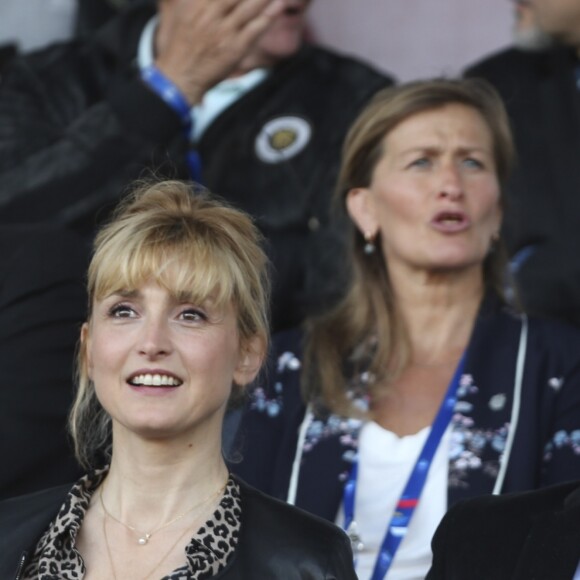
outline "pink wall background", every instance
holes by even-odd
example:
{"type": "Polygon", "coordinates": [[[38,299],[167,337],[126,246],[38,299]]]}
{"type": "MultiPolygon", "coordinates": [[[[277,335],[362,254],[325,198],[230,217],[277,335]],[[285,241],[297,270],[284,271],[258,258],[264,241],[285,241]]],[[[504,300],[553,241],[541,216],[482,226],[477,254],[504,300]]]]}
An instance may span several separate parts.
{"type": "Polygon", "coordinates": [[[510,0],[312,0],[310,11],[310,20],[312,32],[318,41],[346,53],[355,54],[394,74],[401,81],[433,76],[457,74],[463,67],[488,54],[510,44],[513,18],[510,0]]]}
{"type": "MultiPolygon", "coordinates": [[[[401,81],[444,74],[455,74],[468,63],[509,44],[513,18],[511,0],[312,0],[310,19],[312,31],[320,42],[347,53],[352,53],[372,62],[379,68],[390,71],[401,81]]],[[[56,39],[69,37],[72,32],[75,0],[0,0],[0,43],[18,39],[22,49],[27,50],[41,46],[56,39]],[[21,9],[26,2],[26,10],[21,9]]]]}

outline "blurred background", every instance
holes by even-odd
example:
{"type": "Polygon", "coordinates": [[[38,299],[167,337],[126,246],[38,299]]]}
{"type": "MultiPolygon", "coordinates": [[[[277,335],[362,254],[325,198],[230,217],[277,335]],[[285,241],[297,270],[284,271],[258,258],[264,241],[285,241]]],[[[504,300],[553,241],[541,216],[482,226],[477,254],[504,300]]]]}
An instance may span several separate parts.
{"type": "Polygon", "coordinates": [[[346,52],[358,54],[395,75],[399,81],[457,73],[461,68],[486,54],[507,46],[511,41],[511,31],[513,24],[513,3],[509,0],[366,0],[314,0],[310,10],[312,33],[320,42],[346,52]]]}
{"type": "MultiPolygon", "coordinates": [[[[513,9],[510,0],[337,0],[313,0],[310,15],[312,36],[322,43],[342,51],[358,55],[395,74],[401,82],[421,77],[456,73],[465,65],[510,43],[513,18],[513,9]]],[[[75,32],[77,3],[89,14],[91,22],[104,18],[114,5],[123,2],[112,0],[0,0],[0,45],[14,45],[25,51],[42,46],[52,41],[69,37],[75,32]]]]}

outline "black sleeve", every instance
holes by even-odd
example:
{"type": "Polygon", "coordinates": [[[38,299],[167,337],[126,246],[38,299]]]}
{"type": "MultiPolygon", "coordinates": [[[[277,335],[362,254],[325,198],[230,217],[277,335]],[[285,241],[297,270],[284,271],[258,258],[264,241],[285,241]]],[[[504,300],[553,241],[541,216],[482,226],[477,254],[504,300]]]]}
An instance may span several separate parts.
{"type": "Polygon", "coordinates": [[[57,220],[69,223],[81,216],[93,216],[104,204],[116,202],[127,182],[143,174],[145,168],[155,168],[166,158],[171,144],[177,142],[183,149],[185,141],[181,136],[179,118],[165,103],[144,85],[135,73],[115,76],[96,62],[94,57],[81,58],[76,55],[63,54],[55,49],[54,55],[48,52],[34,57],[43,59],[41,67],[35,60],[18,59],[3,78],[0,91],[0,223],[29,222],[57,220]]]}

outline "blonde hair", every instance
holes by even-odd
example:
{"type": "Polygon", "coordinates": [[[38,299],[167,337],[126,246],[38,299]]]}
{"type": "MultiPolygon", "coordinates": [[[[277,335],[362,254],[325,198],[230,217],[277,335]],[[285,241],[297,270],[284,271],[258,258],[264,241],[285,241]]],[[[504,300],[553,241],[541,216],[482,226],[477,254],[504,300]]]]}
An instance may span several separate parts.
{"type": "MultiPolygon", "coordinates": [[[[333,311],[309,322],[306,342],[304,395],[307,400],[321,399],[333,411],[347,414],[354,411],[347,395],[346,379],[364,370],[370,373],[369,391],[372,396],[378,387],[398,375],[408,362],[409,348],[406,330],[397,313],[386,262],[378,242],[373,255],[364,254],[366,239],[351,223],[352,239],[350,251],[351,282],[347,294],[333,311]]],[[[346,196],[351,189],[370,186],[375,167],[383,155],[386,136],[403,121],[416,114],[441,108],[449,104],[463,104],[478,112],[490,130],[496,171],[501,187],[505,186],[514,161],[515,152],[507,114],[499,95],[487,82],[475,79],[438,79],[410,83],[380,91],[356,119],[345,140],[335,200],[344,209],[346,196]]],[[[501,243],[486,258],[483,265],[484,283],[501,295],[505,284],[506,254],[501,243]]]]}
{"type": "MultiPolygon", "coordinates": [[[[262,238],[249,216],[188,183],[173,181],[139,182],[132,193],[119,205],[111,221],[98,232],[94,244],[94,251],[88,272],[89,321],[94,303],[115,292],[135,289],[151,280],[181,299],[201,304],[209,296],[218,308],[232,303],[236,312],[241,348],[249,347],[250,339],[259,338],[265,352],[269,343],[268,316],[269,292],[268,261],[261,247],[262,238]]],[[[102,459],[98,454],[107,454],[111,441],[111,419],[97,399],[94,386],[89,379],[85,349],[80,346],[77,357],[77,392],[69,420],[77,458],[83,466],[91,468],[102,459]]],[[[233,390],[233,395],[240,392],[242,388],[233,390]]]]}

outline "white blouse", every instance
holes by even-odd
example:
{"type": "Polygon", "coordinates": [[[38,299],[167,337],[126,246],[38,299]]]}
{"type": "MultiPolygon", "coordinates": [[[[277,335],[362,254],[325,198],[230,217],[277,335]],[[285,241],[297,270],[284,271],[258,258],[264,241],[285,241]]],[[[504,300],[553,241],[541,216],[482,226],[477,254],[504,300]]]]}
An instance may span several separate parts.
{"type": "MultiPolygon", "coordinates": [[[[355,501],[355,518],[364,548],[358,555],[356,567],[359,580],[368,580],[371,576],[377,556],[395,507],[417,458],[432,427],[426,427],[414,435],[400,437],[373,422],[368,422],[362,428],[359,440],[359,456],[358,477],[355,501]]],[[[433,534],[447,508],[448,457],[452,430],[448,427],[437,450],[417,507],[410,522],[407,534],[401,543],[386,578],[390,580],[423,580],[429,570],[432,558],[430,545],[433,534]]],[[[340,526],[344,526],[344,512],[342,504],[335,522],[340,526]]]]}

